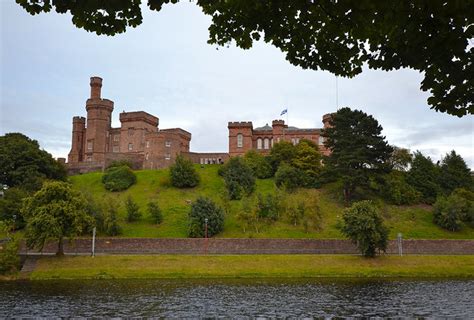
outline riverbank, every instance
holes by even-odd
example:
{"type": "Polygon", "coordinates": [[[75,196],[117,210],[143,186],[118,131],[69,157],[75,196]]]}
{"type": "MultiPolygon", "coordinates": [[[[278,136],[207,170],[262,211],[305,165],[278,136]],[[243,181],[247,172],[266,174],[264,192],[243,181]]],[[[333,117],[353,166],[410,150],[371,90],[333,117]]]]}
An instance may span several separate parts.
{"type": "Polygon", "coordinates": [[[451,277],[474,278],[474,256],[385,256],[369,259],[354,255],[210,255],[206,256],[184,255],[154,255],[142,256],[138,255],[116,256],[97,256],[93,258],[88,256],[42,257],[38,259],[35,269],[29,275],[29,279],[34,280],[59,279],[109,279],[146,278],[151,279],[170,278],[264,278],[279,277],[286,278],[309,277],[346,277],[365,278],[388,277],[451,277]]]}

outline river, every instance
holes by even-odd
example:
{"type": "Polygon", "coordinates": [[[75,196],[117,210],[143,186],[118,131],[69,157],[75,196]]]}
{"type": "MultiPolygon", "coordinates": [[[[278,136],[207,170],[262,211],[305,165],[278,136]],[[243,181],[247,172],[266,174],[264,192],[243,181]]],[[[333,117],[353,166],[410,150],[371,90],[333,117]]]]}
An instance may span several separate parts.
{"type": "Polygon", "coordinates": [[[120,280],[54,281],[10,281],[0,282],[0,317],[140,317],[191,318],[278,318],[379,317],[445,317],[474,318],[474,280],[361,280],[339,279],[314,279],[280,280],[276,279],[256,280],[247,279],[243,280],[186,280],[120,280]]]}

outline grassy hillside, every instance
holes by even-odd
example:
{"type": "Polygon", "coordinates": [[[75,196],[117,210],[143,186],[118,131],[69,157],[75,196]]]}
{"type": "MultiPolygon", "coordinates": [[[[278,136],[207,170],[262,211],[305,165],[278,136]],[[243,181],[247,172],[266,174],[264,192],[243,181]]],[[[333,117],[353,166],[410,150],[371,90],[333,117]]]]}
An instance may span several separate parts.
{"type": "MultiPolygon", "coordinates": [[[[196,166],[201,178],[200,186],[192,189],[177,189],[170,185],[168,170],[146,170],[136,171],[137,183],[129,189],[123,192],[109,192],[105,190],[101,181],[102,173],[93,173],[70,177],[75,188],[88,193],[97,200],[116,201],[120,204],[119,214],[123,228],[123,237],[186,237],[187,221],[187,215],[190,209],[189,202],[195,200],[199,195],[209,197],[222,205],[224,184],[222,178],[217,175],[218,165],[208,165],[203,168],[196,166]],[[140,205],[143,215],[140,221],[133,223],[125,223],[125,210],[123,202],[129,195],[140,205]],[[151,200],[156,201],[162,210],[164,219],[162,224],[154,225],[151,219],[146,213],[146,203],[151,200]]],[[[242,208],[241,201],[230,201],[230,212],[226,217],[224,231],[218,237],[226,237],[239,238],[245,237],[262,238],[342,238],[337,226],[344,207],[333,199],[325,188],[317,190],[301,190],[289,196],[290,199],[309,199],[317,196],[323,219],[320,230],[305,231],[302,225],[293,226],[285,216],[275,223],[261,226],[258,233],[252,229],[244,233],[242,227],[236,217],[237,212],[242,208]]],[[[466,226],[459,232],[449,232],[442,229],[433,224],[430,209],[422,206],[403,207],[384,205],[383,213],[391,232],[390,237],[395,238],[400,231],[404,238],[423,239],[443,238],[448,239],[474,239],[474,229],[466,226]]],[[[274,185],[273,179],[257,180],[257,188],[256,193],[274,193],[276,189],[274,185]]]]}

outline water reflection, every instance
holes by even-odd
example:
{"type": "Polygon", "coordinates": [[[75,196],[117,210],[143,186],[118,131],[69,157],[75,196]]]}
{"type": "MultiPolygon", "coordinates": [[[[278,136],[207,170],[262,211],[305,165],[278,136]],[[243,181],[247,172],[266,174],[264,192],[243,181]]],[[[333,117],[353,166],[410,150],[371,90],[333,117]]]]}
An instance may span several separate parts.
{"type": "Polygon", "coordinates": [[[210,318],[268,318],[359,317],[452,317],[469,318],[474,315],[474,307],[471,300],[474,292],[474,280],[419,281],[415,280],[374,280],[370,281],[301,279],[296,280],[118,280],[72,281],[0,282],[0,317],[125,317],[210,318]]]}

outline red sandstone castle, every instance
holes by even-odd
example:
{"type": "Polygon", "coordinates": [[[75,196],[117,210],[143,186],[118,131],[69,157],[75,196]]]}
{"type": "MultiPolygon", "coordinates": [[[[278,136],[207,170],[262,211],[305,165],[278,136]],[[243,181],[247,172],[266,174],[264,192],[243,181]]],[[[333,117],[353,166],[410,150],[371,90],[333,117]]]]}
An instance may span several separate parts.
{"type": "MultiPolygon", "coordinates": [[[[178,155],[182,155],[191,159],[194,163],[205,164],[222,163],[231,156],[239,156],[252,149],[267,154],[275,142],[288,141],[297,144],[300,139],[307,139],[319,144],[320,150],[324,155],[328,153],[323,144],[319,128],[303,129],[286,126],[283,120],[274,120],[271,127],[267,125],[263,127],[253,128],[252,122],[229,122],[229,153],[200,153],[190,152],[191,133],[181,128],[163,129],[158,128],[159,122],[158,118],[143,111],[129,112],[122,112],[119,117],[121,124],[120,128],[111,128],[111,121],[114,105],[113,101],[101,98],[102,79],[98,77],[91,77],[90,82],[91,92],[90,97],[86,102],[87,118],[77,116],[73,118],[72,139],[71,150],[68,155],[68,170],[72,173],[81,173],[102,170],[113,161],[120,160],[126,160],[132,163],[135,169],[153,169],[167,167],[173,163],[178,155]]],[[[330,115],[324,115],[323,122],[325,127],[329,126],[330,115]]]]}

